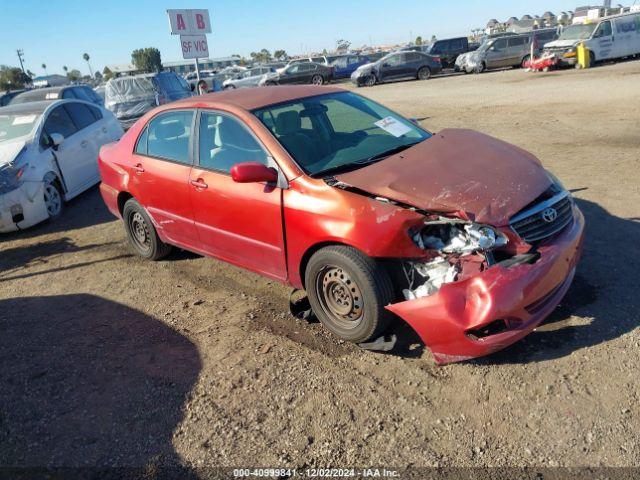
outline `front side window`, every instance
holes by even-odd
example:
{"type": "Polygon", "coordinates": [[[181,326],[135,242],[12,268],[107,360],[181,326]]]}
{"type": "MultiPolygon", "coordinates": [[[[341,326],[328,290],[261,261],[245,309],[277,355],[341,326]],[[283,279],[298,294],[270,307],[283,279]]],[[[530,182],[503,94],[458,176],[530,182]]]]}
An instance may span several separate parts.
{"type": "Polygon", "coordinates": [[[267,154],[254,137],[240,121],[230,116],[217,113],[202,113],[200,118],[199,139],[199,167],[229,173],[232,166],[238,163],[247,162],[259,162],[267,165],[267,154]]]}
{"type": "Polygon", "coordinates": [[[64,105],[60,105],[51,111],[44,125],[44,131],[50,136],[55,133],[60,134],[65,138],[67,138],[76,133],[77,129],[67,111],[64,107],[64,105]]]}
{"type": "Polygon", "coordinates": [[[397,66],[401,64],[402,62],[402,55],[397,54],[399,55],[394,55],[390,56],[386,59],[385,59],[384,63],[390,66],[397,66]]]}
{"type": "Polygon", "coordinates": [[[310,175],[317,176],[354,169],[383,159],[392,154],[399,152],[431,137],[429,133],[379,104],[355,94],[346,92],[324,95],[302,99],[256,110],[253,112],[280,142],[304,171],[310,175]]]}
{"type": "Polygon", "coordinates": [[[492,49],[497,51],[505,49],[507,46],[507,39],[500,39],[496,41],[495,41],[493,45],[492,49]]]}
{"type": "Polygon", "coordinates": [[[606,21],[602,23],[601,23],[597,31],[595,36],[598,37],[610,36],[612,33],[611,23],[610,21],[606,21]]]}
{"type": "Polygon", "coordinates": [[[190,144],[192,136],[191,128],[192,130],[193,111],[179,111],[162,114],[150,121],[148,126],[147,153],[150,156],[169,160],[185,164],[191,164],[190,151],[190,144]]]}

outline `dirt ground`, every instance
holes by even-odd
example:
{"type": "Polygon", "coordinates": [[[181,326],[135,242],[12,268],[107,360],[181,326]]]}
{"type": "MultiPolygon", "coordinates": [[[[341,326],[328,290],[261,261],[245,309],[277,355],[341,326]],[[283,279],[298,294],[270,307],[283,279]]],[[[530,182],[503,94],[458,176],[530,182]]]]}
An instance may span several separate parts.
{"type": "Polygon", "coordinates": [[[640,466],[640,328],[640,287],[638,282],[640,234],[640,60],[591,69],[533,74],[518,70],[399,83],[358,90],[435,131],[448,127],[475,128],[530,150],[572,190],[588,221],[585,253],[574,284],[560,307],[539,330],[511,348],[480,360],[438,368],[410,329],[398,325],[399,346],[389,354],[371,353],[338,341],[317,325],[294,319],[288,313],[288,288],[214,260],[179,251],[159,263],[144,262],[130,254],[121,224],[106,211],[96,188],[69,203],[61,221],[0,237],[0,466],[132,466],[179,465],[186,472],[201,466],[327,467],[488,466],[640,466]]]}

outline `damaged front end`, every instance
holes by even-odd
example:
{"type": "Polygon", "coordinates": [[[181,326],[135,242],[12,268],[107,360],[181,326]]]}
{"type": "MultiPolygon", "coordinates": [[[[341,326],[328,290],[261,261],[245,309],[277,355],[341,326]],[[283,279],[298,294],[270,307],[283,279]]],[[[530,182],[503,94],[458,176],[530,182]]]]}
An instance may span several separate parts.
{"type": "Polygon", "coordinates": [[[577,207],[573,205],[573,222],[551,241],[543,241],[534,246],[525,243],[507,227],[503,230],[465,220],[440,217],[428,217],[422,225],[409,233],[416,244],[425,251],[425,259],[400,261],[402,293],[406,301],[386,306],[389,310],[408,322],[431,351],[438,364],[452,363],[482,356],[504,348],[528,334],[555,308],[571,284],[582,245],[584,219],[577,207]]]}
{"type": "Polygon", "coordinates": [[[492,250],[507,245],[508,239],[503,233],[491,226],[478,224],[462,220],[440,217],[434,220],[428,220],[414,232],[410,232],[413,240],[419,248],[432,252],[434,256],[425,261],[403,262],[402,268],[407,282],[407,288],[403,289],[403,294],[406,300],[412,300],[436,293],[444,285],[458,280],[463,276],[471,272],[476,273],[485,269],[493,263],[492,250]]]}

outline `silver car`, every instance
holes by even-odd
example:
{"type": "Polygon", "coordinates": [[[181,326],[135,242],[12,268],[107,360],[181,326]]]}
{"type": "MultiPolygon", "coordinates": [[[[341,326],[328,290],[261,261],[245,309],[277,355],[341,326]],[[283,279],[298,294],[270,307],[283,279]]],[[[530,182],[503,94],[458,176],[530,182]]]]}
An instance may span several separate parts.
{"type": "Polygon", "coordinates": [[[479,73],[488,69],[520,66],[524,66],[530,57],[532,42],[533,46],[534,55],[539,56],[545,44],[550,42],[558,37],[557,29],[542,29],[523,34],[498,38],[486,42],[481,47],[466,58],[466,63],[465,68],[468,73],[472,71],[479,73]]]}
{"type": "Polygon", "coordinates": [[[254,87],[258,86],[263,76],[266,74],[275,72],[275,69],[271,67],[256,67],[245,71],[232,78],[225,80],[223,84],[223,89],[230,89],[254,87]]]}

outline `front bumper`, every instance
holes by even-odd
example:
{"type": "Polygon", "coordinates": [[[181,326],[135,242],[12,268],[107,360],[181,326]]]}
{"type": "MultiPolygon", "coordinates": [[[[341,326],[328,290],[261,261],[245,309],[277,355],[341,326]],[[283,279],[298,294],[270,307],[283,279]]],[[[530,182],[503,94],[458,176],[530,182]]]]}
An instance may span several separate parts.
{"type": "Polygon", "coordinates": [[[388,309],[409,323],[431,351],[438,365],[466,360],[486,355],[507,347],[530,333],[554,310],[569,288],[581,253],[584,233],[584,216],[574,204],[574,221],[561,234],[548,243],[538,246],[540,257],[535,263],[506,267],[498,264],[471,278],[442,286],[438,292],[430,296],[386,306],[388,309]],[[504,327],[496,333],[480,337],[470,334],[481,330],[504,320],[504,327]]]}
{"type": "Polygon", "coordinates": [[[0,196],[0,233],[16,231],[30,227],[47,219],[48,214],[44,200],[44,182],[36,182],[26,181],[21,186],[14,190],[0,196]]]}

